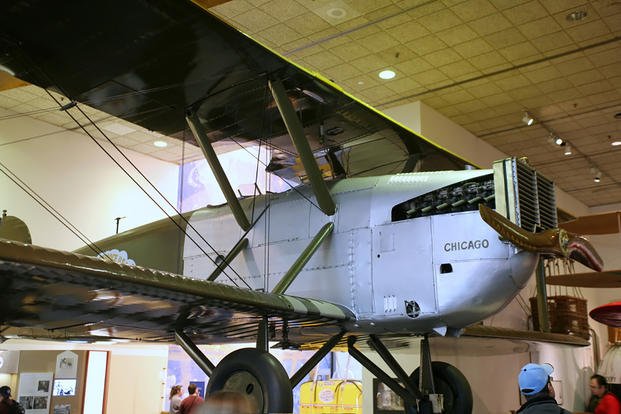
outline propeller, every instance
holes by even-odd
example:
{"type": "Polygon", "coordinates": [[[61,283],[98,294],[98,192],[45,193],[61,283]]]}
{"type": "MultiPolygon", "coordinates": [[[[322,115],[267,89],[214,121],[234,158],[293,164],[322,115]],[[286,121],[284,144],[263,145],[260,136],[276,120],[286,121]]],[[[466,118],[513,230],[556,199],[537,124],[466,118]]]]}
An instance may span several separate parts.
{"type": "Polygon", "coordinates": [[[603,268],[603,262],[601,258],[589,241],[578,235],[559,228],[550,229],[537,233],[524,230],[495,211],[480,203],[479,210],[482,219],[503,237],[519,248],[529,251],[542,254],[549,254],[573,259],[592,269],[600,272],[603,268]]]}

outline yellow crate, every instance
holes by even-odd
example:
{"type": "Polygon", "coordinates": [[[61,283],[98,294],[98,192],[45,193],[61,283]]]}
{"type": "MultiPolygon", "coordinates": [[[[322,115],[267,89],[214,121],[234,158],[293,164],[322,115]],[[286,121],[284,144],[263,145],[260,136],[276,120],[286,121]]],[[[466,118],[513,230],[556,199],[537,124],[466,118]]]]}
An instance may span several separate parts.
{"type": "Polygon", "coordinates": [[[361,382],[352,380],[328,380],[326,381],[312,381],[306,382],[301,385],[300,398],[300,414],[362,414],[362,386],[361,382]]]}

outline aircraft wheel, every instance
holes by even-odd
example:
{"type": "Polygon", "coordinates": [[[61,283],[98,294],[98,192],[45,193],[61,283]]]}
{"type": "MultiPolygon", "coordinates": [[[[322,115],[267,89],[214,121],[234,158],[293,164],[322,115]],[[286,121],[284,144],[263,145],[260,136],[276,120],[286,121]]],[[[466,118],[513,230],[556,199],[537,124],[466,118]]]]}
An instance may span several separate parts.
{"type": "Polygon", "coordinates": [[[293,399],[291,386],[288,375],[278,360],[272,354],[253,348],[244,348],[230,353],[217,365],[209,379],[207,389],[208,393],[222,390],[235,391],[245,394],[254,399],[260,413],[291,413],[293,408],[293,399]]]}
{"type": "MultiPolygon", "coordinates": [[[[472,414],[473,398],[470,386],[464,375],[455,367],[445,362],[439,361],[432,361],[432,370],[435,388],[437,393],[444,395],[444,413],[449,414],[472,414]]],[[[417,368],[410,377],[417,388],[419,385],[419,368],[417,368]]]]}

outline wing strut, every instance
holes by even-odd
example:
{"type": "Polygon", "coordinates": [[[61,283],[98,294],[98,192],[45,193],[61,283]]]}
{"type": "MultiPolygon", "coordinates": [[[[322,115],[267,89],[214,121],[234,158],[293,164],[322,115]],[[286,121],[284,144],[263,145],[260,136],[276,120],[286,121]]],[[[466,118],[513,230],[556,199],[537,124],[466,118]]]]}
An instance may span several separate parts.
{"type": "Polygon", "coordinates": [[[313,255],[325,239],[332,231],[334,226],[334,222],[328,222],[320,229],[313,239],[296,260],[291,267],[274,288],[271,293],[276,294],[283,294],[313,255]]]}
{"type": "Polygon", "coordinates": [[[316,162],[309,144],[306,138],[303,127],[286,93],[284,86],[280,80],[270,81],[269,86],[273,97],[293,143],[297,150],[307,175],[311,183],[311,186],[321,209],[326,215],[334,215],[336,207],[325,182],[324,182],[322,174],[316,162]]]}
{"type": "Polygon", "coordinates": [[[251,227],[250,223],[237,198],[225,173],[209,140],[202,125],[198,119],[196,113],[192,112],[185,118],[190,128],[208,162],[221,190],[222,191],[233,214],[238,224],[244,231],[248,231],[251,227]]]}
{"type": "Polygon", "coordinates": [[[180,330],[175,330],[175,337],[176,341],[199,367],[204,371],[206,375],[211,377],[212,373],[215,368],[215,366],[202,352],[191,340],[187,335],[180,330]]]}
{"type": "Polygon", "coordinates": [[[236,243],[228,254],[223,258],[219,255],[216,259],[217,266],[207,279],[209,281],[214,281],[222,272],[235,258],[241,251],[247,247],[248,243],[248,238],[244,237],[236,243]]]}

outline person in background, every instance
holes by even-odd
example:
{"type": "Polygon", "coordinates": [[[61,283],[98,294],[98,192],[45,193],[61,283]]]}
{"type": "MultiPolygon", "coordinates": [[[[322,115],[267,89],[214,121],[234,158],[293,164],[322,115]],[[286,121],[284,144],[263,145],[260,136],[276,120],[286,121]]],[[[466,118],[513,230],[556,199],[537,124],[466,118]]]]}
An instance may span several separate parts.
{"type": "Polygon", "coordinates": [[[170,407],[169,414],[179,414],[179,410],[182,399],[181,400],[182,390],[182,385],[174,385],[171,389],[169,398],[170,402],[170,407]]]}
{"type": "Polygon", "coordinates": [[[601,375],[596,374],[590,377],[590,389],[592,394],[586,411],[597,414],[621,414],[621,406],[619,401],[615,395],[608,391],[608,384],[606,378],[601,375]]]}
{"type": "Polygon", "coordinates": [[[192,414],[194,409],[199,406],[204,402],[203,398],[199,396],[196,392],[197,388],[195,384],[190,384],[188,387],[188,391],[189,395],[184,399],[181,402],[178,413],[181,414],[192,414]]]}
{"type": "Polygon", "coordinates": [[[195,412],[195,414],[257,414],[258,412],[254,399],[251,398],[241,393],[233,391],[217,391],[207,397],[204,404],[199,407],[195,412]]]}
{"type": "Polygon", "coordinates": [[[570,412],[560,407],[555,399],[555,391],[551,383],[552,379],[553,367],[549,364],[538,364],[530,363],[522,367],[518,376],[518,382],[520,391],[525,397],[527,401],[520,408],[516,414],[571,414],[570,412]]]}
{"type": "Polygon", "coordinates": [[[16,403],[11,397],[11,391],[10,387],[6,386],[2,386],[0,389],[0,414],[10,414],[12,410],[11,411],[11,407],[16,403]]]}

